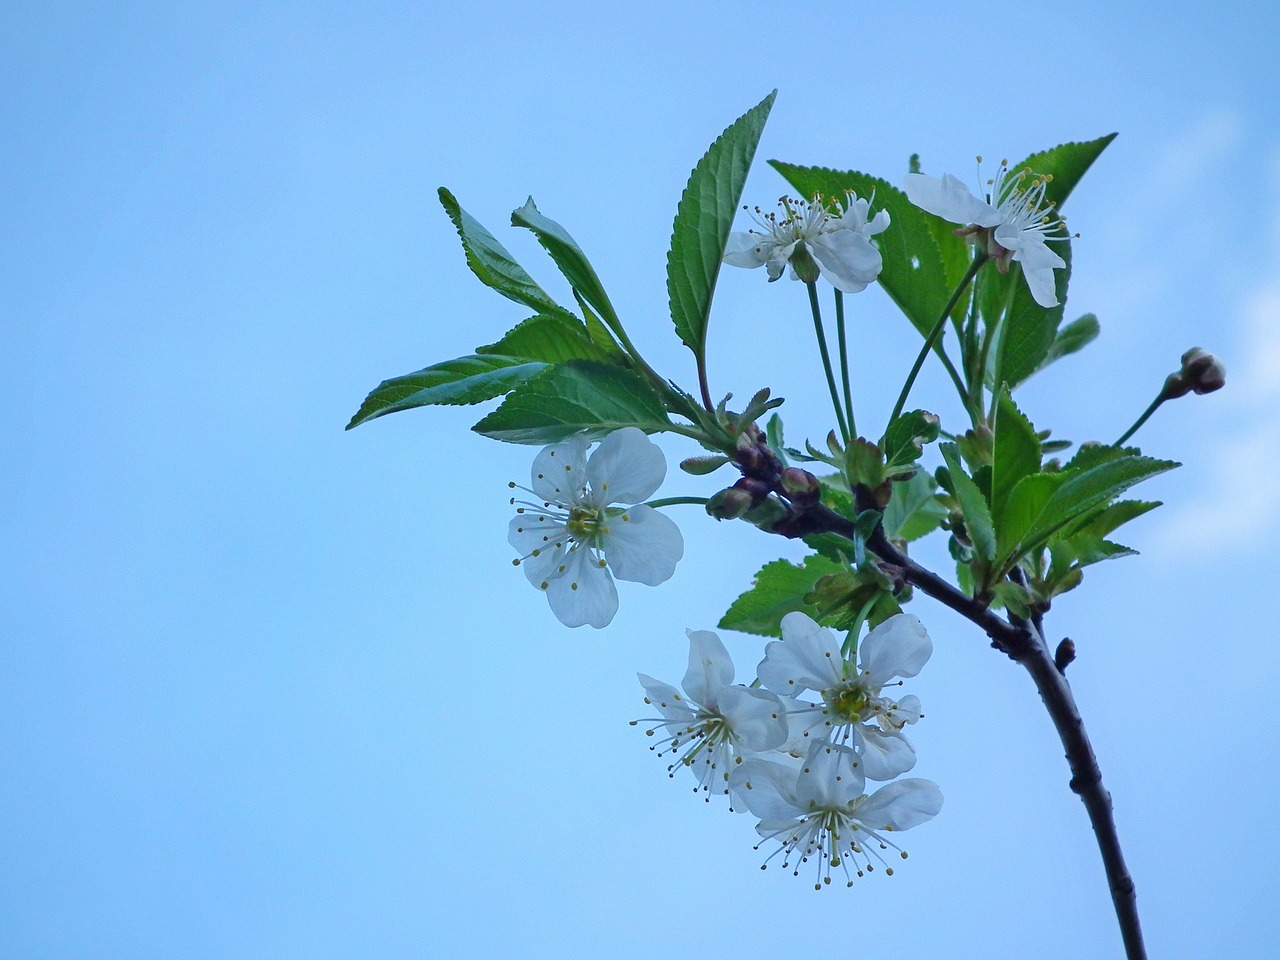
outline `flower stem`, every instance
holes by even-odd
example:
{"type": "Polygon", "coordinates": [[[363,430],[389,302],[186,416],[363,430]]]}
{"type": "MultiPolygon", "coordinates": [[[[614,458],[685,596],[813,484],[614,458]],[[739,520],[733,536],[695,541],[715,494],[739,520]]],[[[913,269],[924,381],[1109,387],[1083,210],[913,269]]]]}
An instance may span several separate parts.
{"type": "MultiPolygon", "coordinates": [[[[952,294],[921,349],[909,374],[888,422],[892,424],[901,413],[913,385],[928,355],[942,334],[949,316],[962,295],[988,257],[984,250],[979,249],[966,273],[952,294]]],[[[953,379],[961,391],[962,398],[966,396],[963,385],[948,359],[947,365],[953,379]]]]}
{"type": "Polygon", "coordinates": [[[843,442],[848,445],[850,435],[837,390],[822,322],[819,303],[816,291],[816,282],[808,282],[806,284],[820,353],[835,414],[843,442]]]}
{"type": "Polygon", "coordinates": [[[710,501],[706,498],[689,496],[678,496],[645,501],[646,505],[655,508],[661,508],[674,505],[694,504],[699,505],[705,505],[710,501]]]}
{"type": "Polygon", "coordinates": [[[843,292],[835,287],[834,292],[839,358],[845,408],[848,419],[849,433],[852,438],[858,436],[856,422],[851,394],[851,388],[848,358],[843,292]]]}
{"type": "Polygon", "coordinates": [[[1166,389],[1162,387],[1161,392],[1122,436],[1111,445],[1118,448],[1133,435],[1154,413],[1168,398],[1166,389]]]}

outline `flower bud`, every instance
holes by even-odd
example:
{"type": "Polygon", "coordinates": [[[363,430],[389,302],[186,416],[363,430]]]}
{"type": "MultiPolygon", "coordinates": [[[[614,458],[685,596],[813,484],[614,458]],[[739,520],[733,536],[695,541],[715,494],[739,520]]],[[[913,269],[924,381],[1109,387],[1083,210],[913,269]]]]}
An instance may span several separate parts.
{"type": "Polygon", "coordinates": [[[752,508],[752,497],[748,492],[735,488],[728,488],[717,493],[710,498],[705,508],[707,513],[712,517],[718,520],[731,520],[740,518],[752,508]]]}
{"type": "Polygon", "coordinates": [[[1198,395],[1210,393],[1222,388],[1225,384],[1225,365],[1215,356],[1199,348],[1193,348],[1182,355],[1182,379],[1190,390],[1198,395]]]}
{"type": "Polygon", "coordinates": [[[820,498],[820,485],[818,479],[812,474],[807,471],[792,466],[783,471],[780,478],[780,485],[782,490],[796,507],[809,507],[817,503],[820,498]]]}

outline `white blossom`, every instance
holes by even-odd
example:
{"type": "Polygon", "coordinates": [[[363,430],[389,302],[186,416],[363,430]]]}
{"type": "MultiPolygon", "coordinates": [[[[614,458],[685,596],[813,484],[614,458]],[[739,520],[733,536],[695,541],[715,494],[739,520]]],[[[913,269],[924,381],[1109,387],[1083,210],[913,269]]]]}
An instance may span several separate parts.
{"type": "Polygon", "coordinates": [[[654,586],[669,579],[683,554],[683,539],[674,521],[641,502],[651,496],[665,479],[666,465],[662,451],[638,428],[630,427],[610,433],[587,459],[589,440],[580,436],[544,448],[533,461],[531,491],[541,503],[521,502],[509,526],[508,542],[522,555],[516,561],[533,585],[545,591],[553,613],[566,626],[606,627],[617,611],[618,599],[613,577],[654,586]]]}
{"type": "Polygon", "coordinates": [[[882,257],[869,238],[889,227],[889,214],[883,210],[869,219],[869,202],[849,192],[844,208],[833,209],[818,196],[808,203],[784,197],[779,203],[784,216],[756,208],[750,213],[758,229],[730,234],[724,257],[725,264],[747,268],[765,266],[770,282],[779,279],[788,265],[792,279],[814,279],[797,273],[797,263],[807,264],[801,271],[815,269],[838,289],[847,293],[858,293],[878,277],[882,267],[882,257]]]}
{"type": "Polygon", "coordinates": [[[993,179],[987,182],[987,191],[974,194],[962,181],[948,173],[940,179],[920,174],[907,174],[904,188],[911,202],[928,212],[954,223],[971,226],[963,232],[970,235],[985,231],[988,239],[988,248],[1001,272],[1008,272],[1010,261],[1020,263],[1034,299],[1042,307],[1052,307],[1058,305],[1053,272],[1067,265],[1045,242],[1067,239],[1064,219],[1053,215],[1054,204],[1045,202],[1045,190],[1052,177],[1034,174],[1027,168],[1011,174],[1007,161],[1002,161],[993,179]]]}
{"type": "Polygon", "coordinates": [[[689,767],[699,781],[695,791],[727,794],[730,769],[748,756],[779,747],[787,738],[785,711],[778,695],[734,683],[735,668],[726,649],[714,631],[691,631],[687,632],[690,643],[688,668],[682,682],[683,694],[674,687],[641,673],[637,675],[646,692],[645,701],[657,708],[662,718],[650,718],[658,725],[646,731],[650,737],[660,730],[668,735],[651,747],[661,755],[669,753],[679,754],[667,770],[672,777],[679,766],[689,767]]]}
{"type": "Polygon", "coordinates": [[[797,877],[803,865],[812,861],[816,890],[831,882],[831,870],[841,868],[849,884],[875,869],[874,860],[884,866],[887,875],[894,874],[884,855],[891,849],[903,860],[908,856],[888,835],[911,828],[936,816],[944,801],[937,785],[927,780],[911,778],[888,784],[869,796],[864,793],[865,781],[858,756],[852,749],[820,741],[812,744],[800,768],[756,758],[746,760],[730,774],[734,793],[759,820],[756,830],[764,841],[775,840],[781,845],[764,863],[781,854],[783,869],[793,867],[797,877]]]}
{"type": "Polygon", "coordinates": [[[883,694],[883,688],[897,679],[916,676],[932,654],[932,642],[920,621],[910,614],[895,615],[871,630],[859,645],[858,663],[845,659],[833,633],[798,611],[781,618],[782,640],[769,642],[757,674],[765,687],[781,695],[788,710],[789,739],[782,751],[804,757],[813,741],[852,745],[862,757],[862,773],[871,780],[887,781],[911,769],[916,763],[915,749],[902,730],[922,718],[920,700],[912,694],[896,700],[883,694]],[[821,704],[799,699],[808,690],[821,695],[821,704]]]}

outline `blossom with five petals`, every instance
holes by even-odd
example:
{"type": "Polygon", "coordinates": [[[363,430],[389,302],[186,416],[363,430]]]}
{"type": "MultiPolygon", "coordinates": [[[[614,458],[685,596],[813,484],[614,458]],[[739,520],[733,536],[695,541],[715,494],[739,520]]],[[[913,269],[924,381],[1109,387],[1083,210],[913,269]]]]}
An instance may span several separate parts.
{"type": "Polygon", "coordinates": [[[824,276],[838,289],[846,293],[860,292],[878,277],[882,267],[882,256],[869,239],[889,227],[889,214],[883,210],[869,219],[870,202],[849,192],[844,207],[835,211],[816,195],[810,203],[784,198],[780,202],[784,215],[780,220],[776,213],[766,213],[757,207],[751,215],[760,229],[730,234],[723,260],[727,264],[747,268],[765,266],[770,282],[778,279],[789,264],[792,279],[814,280],[818,274],[824,276]],[[813,276],[801,276],[816,269],[813,276]]]}
{"type": "Polygon", "coordinates": [[[748,759],[731,773],[731,788],[758,820],[757,831],[764,840],[777,840],[781,845],[764,863],[781,852],[783,869],[795,865],[795,876],[804,862],[815,861],[816,877],[815,890],[831,882],[832,868],[842,868],[850,887],[854,884],[849,867],[860,877],[874,869],[873,859],[886,866],[886,874],[893,875],[883,852],[893,848],[903,860],[908,855],[886,835],[911,828],[932,818],[940,811],[943,799],[940,789],[929,780],[910,778],[888,784],[869,796],[864,794],[865,782],[858,755],[847,747],[819,741],[812,744],[800,768],[757,758],[748,759]]]}
{"type": "Polygon", "coordinates": [[[656,707],[661,715],[658,726],[646,731],[650,735],[663,728],[669,737],[652,747],[660,753],[679,753],[678,759],[667,768],[671,776],[678,766],[688,766],[699,781],[696,790],[706,793],[708,801],[713,790],[727,795],[730,769],[748,756],[780,746],[787,738],[786,714],[779,697],[770,692],[733,683],[735,668],[725,646],[714,632],[689,630],[690,649],[687,671],[682,682],[683,694],[676,688],[644,674],[636,674],[646,692],[646,702],[656,707]]]}
{"type": "Polygon", "coordinates": [[[1007,160],[1002,162],[994,178],[988,181],[989,193],[975,195],[959,178],[947,173],[941,179],[920,174],[907,174],[904,189],[912,203],[930,213],[954,223],[968,225],[962,234],[973,235],[985,232],[988,250],[1002,272],[1008,272],[1010,261],[1020,262],[1034,300],[1044,308],[1058,305],[1053,270],[1066,267],[1065,261],[1047,246],[1046,241],[1067,240],[1063,218],[1053,216],[1053,202],[1045,203],[1046,187],[1053,177],[1037,175],[1026,169],[1011,175],[1007,160]]]}
{"type": "Polygon", "coordinates": [[[852,745],[861,756],[863,774],[872,780],[887,781],[909,770],[916,764],[915,749],[902,730],[922,717],[919,699],[912,694],[895,701],[881,692],[895,678],[916,676],[932,654],[932,642],[919,619],[909,614],[897,614],[876,627],[860,642],[857,664],[845,659],[833,633],[798,611],[781,618],[782,641],[770,641],[757,673],[765,687],[783,696],[787,705],[790,736],[784,751],[804,756],[812,741],[852,745]],[[820,693],[822,703],[793,699],[810,690],[820,693]]]}
{"type": "Polygon", "coordinates": [[[606,627],[617,611],[618,599],[613,577],[655,586],[669,579],[683,554],[683,539],[675,522],[642,502],[655,492],[665,478],[666,464],[662,452],[639,428],[628,427],[610,433],[587,459],[588,439],[579,436],[544,448],[533,461],[531,491],[542,503],[521,502],[509,526],[508,542],[522,554],[517,561],[532,584],[546,592],[553,613],[566,626],[606,627]]]}

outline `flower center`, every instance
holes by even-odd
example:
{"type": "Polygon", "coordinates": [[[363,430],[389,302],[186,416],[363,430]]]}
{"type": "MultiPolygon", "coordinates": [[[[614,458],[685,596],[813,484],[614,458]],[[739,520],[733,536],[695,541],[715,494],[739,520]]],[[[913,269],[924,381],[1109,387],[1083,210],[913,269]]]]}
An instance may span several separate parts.
{"type": "Polygon", "coordinates": [[[841,684],[823,692],[824,702],[836,721],[843,723],[857,723],[862,721],[873,696],[865,681],[859,678],[841,684]]]}
{"type": "Polygon", "coordinates": [[[598,508],[579,503],[571,507],[566,527],[572,538],[580,542],[589,542],[601,532],[601,526],[605,519],[605,512],[598,508]]]}

